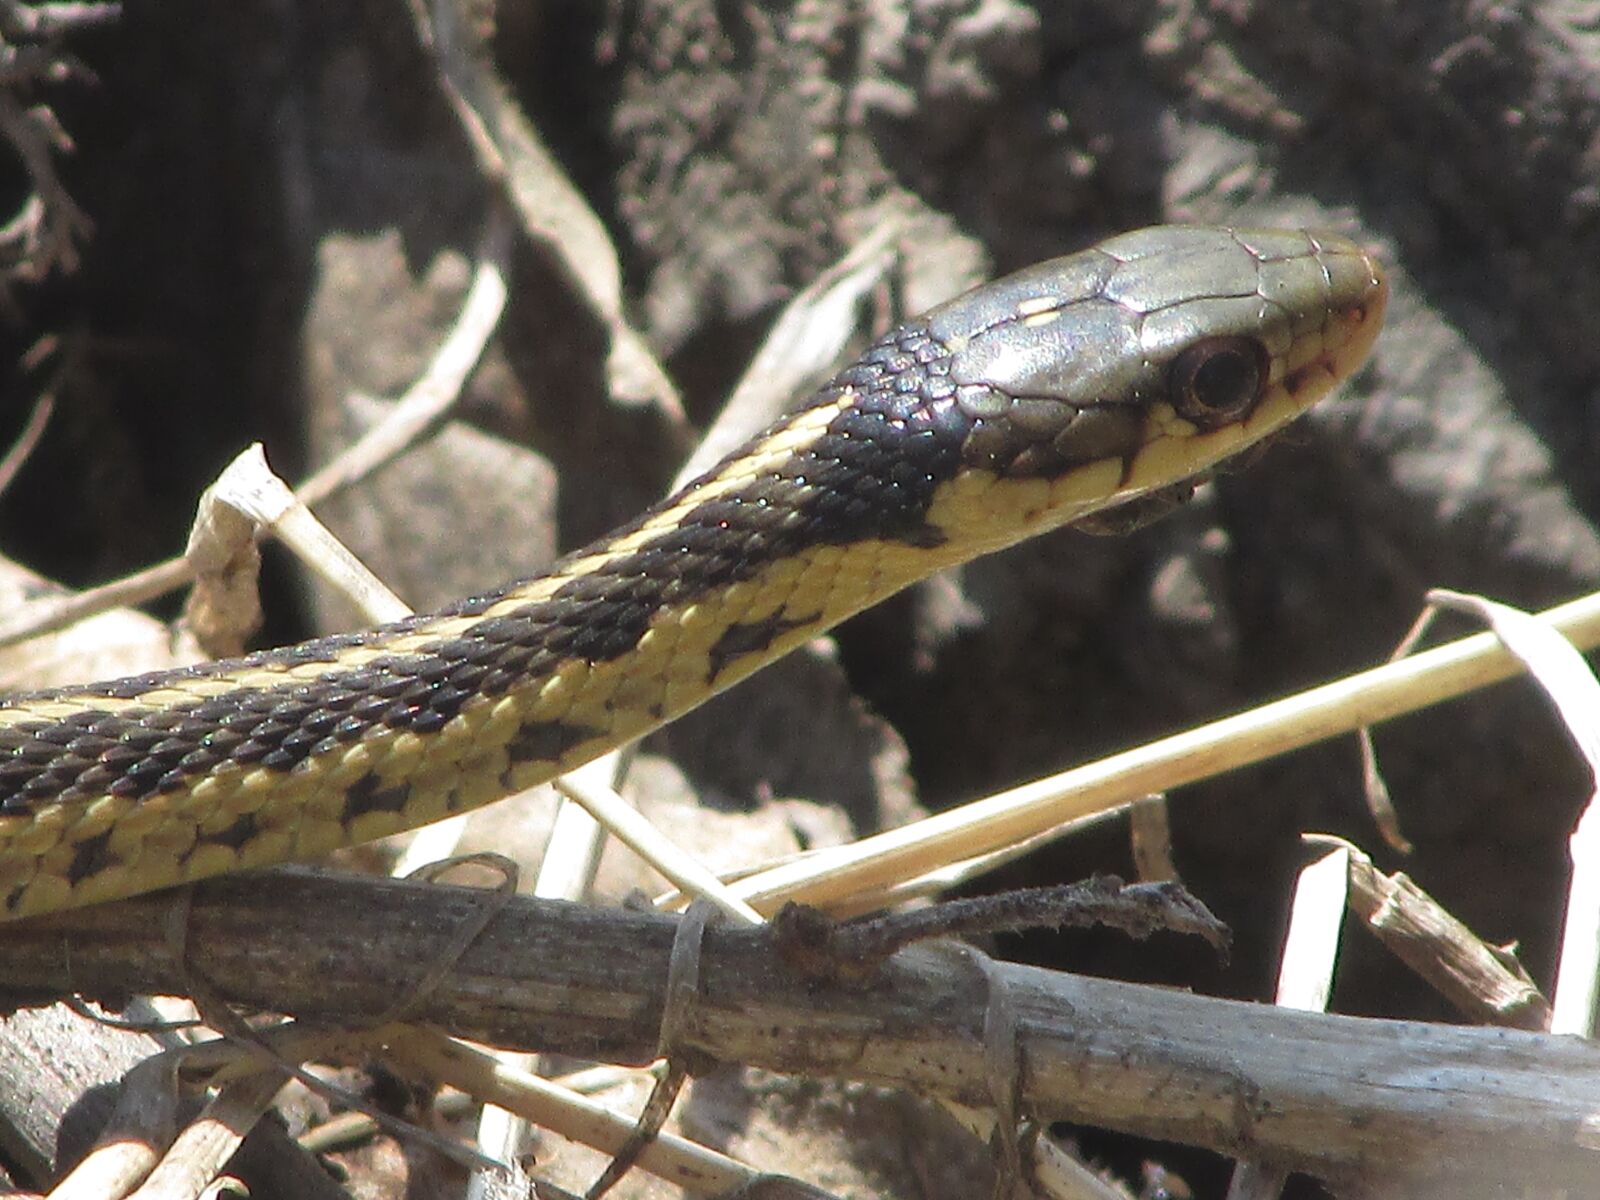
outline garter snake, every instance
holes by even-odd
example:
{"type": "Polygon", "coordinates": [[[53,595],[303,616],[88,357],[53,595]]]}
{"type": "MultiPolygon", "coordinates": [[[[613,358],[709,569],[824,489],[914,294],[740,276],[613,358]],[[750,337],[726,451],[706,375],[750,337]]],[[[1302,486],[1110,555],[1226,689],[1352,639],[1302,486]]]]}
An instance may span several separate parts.
{"type": "Polygon", "coordinates": [[[1380,325],[1387,291],[1375,261],[1347,240],[1313,233],[1165,227],[1133,232],[976,289],[886,334],[803,405],[704,475],[611,535],[558,561],[548,572],[395,624],[204,665],[12,697],[0,703],[0,917],[16,917],[105,900],[243,868],[312,857],[481,805],[554,776],[673,718],[835,623],[941,568],[1123,504],[1142,514],[1175,499],[1197,476],[1295,417],[1364,360],[1380,325]]]}

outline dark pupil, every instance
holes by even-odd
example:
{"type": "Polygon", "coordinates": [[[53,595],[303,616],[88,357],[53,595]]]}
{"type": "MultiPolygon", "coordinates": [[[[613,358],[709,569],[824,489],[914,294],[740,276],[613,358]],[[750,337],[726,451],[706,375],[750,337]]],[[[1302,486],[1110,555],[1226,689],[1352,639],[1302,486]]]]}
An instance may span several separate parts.
{"type": "Polygon", "coordinates": [[[1196,403],[1210,410],[1227,411],[1250,403],[1255,397],[1259,384],[1259,369],[1254,357],[1236,350],[1219,350],[1210,355],[1194,371],[1190,385],[1191,396],[1196,403]]]}

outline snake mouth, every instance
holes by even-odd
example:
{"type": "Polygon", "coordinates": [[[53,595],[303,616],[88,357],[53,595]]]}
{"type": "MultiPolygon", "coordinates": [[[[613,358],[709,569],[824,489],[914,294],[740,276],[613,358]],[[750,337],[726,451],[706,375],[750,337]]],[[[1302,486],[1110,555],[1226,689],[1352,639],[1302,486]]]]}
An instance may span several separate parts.
{"type": "Polygon", "coordinates": [[[1380,276],[1375,280],[1372,295],[1362,302],[1330,313],[1324,337],[1329,347],[1308,362],[1285,372],[1281,386],[1295,410],[1289,419],[1299,415],[1323,396],[1356,372],[1370,356],[1382,324],[1388,297],[1387,283],[1380,276]]]}

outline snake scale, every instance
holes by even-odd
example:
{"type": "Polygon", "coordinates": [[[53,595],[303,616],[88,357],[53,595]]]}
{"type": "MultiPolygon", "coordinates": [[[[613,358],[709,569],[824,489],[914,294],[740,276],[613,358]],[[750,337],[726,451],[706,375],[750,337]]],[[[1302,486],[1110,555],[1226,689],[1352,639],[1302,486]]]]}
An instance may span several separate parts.
{"type": "Polygon", "coordinates": [[[1373,257],[1341,237],[1308,233],[1160,226],[1123,235],[978,288],[886,334],[810,399],[697,480],[602,540],[561,559],[548,572],[395,624],[202,665],[0,700],[0,917],[17,917],[106,900],[248,867],[309,858],[472,808],[543,781],[668,721],[829,627],[928,574],[1066,523],[1117,522],[1116,505],[1143,517],[1178,500],[1205,471],[1293,419],[1365,360],[1380,325],[1387,289],[1373,257]]]}

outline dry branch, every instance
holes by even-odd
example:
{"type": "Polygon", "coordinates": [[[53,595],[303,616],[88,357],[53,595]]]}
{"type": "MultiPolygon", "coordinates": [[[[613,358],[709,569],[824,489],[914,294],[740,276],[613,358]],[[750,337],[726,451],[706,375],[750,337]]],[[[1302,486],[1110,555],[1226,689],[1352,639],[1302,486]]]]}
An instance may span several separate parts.
{"type": "MultiPolygon", "coordinates": [[[[1484,1194],[1490,1180],[1583,1191],[1600,1165],[1587,1117],[1600,1109],[1600,1051],[1584,1042],[1529,1033],[1306,1014],[998,963],[996,971],[1020,1017],[1021,1108],[1038,1118],[1070,1120],[1193,1144],[1316,1174],[1333,1182],[1456,1188],[1456,1195],[1484,1194]]],[[[775,952],[770,932],[714,928],[705,934],[701,999],[682,1033],[686,1044],[715,1058],[797,1074],[852,1078],[985,1105],[989,1103],[982,1033],[989,994],[968,957],[925,949],[901,954],[863,986],[827,985],[797,975],[775,952]]],[[[197,891],[190,924],[190,961],[234,1001],[348,1025],[387,1008],[485,899],[471,890],[284,871],[223,880],[197,891]]],[[[654,1056],[674,918],[518,898],[492,922],[449,978],[418,1007],[417,1018],[458,1034],[502,1045],[618,1062],[643,1062],[654,1056]]],[[[0,944],[0,979],[43,997],[74,988],[93,994],[179,990],[184,986],[159,933],[173,900],[159,896],[9,925],[0,944]]]]}

